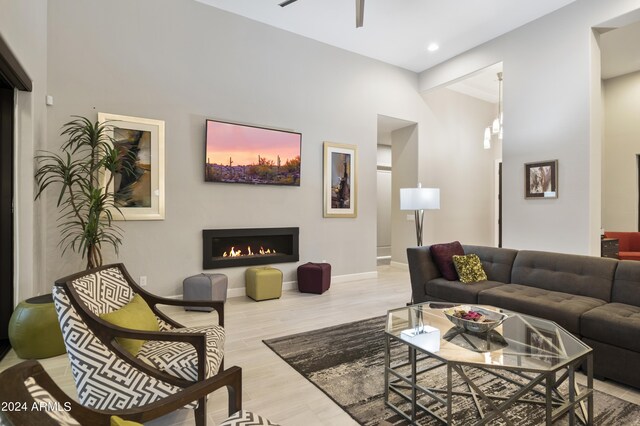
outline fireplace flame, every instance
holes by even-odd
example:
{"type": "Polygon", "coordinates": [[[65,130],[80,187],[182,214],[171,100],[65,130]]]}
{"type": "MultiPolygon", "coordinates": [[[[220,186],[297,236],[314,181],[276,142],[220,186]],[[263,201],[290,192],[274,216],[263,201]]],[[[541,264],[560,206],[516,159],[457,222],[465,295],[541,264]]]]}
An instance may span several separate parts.
{"type": "Polygon", "coordinates": [[[265,249],[261,246],[259,251],[256,253],[252,250],[250,246],[247,246],[247,250],[246,254],[240,249],[236,250],[234,245],[229,251],[230,252],[225,251],[222,257],[234,257],[249,256],[271,254],[277,254],[275,249],[265,249]]]}

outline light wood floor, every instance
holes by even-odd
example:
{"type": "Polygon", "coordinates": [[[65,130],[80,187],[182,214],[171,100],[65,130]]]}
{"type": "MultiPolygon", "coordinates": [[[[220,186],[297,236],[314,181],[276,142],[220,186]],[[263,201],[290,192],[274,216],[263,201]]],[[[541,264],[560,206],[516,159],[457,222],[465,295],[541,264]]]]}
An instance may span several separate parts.
{"type": "MultiPolygon", "coordinates": [[[[298,426],[328,425],[335,426],[356,424],[348,415],[312,384],[305,379],[262,343],[263,339],[273,338],[382,315],[389,309],[406,305],[410,296],[408,272],[388,266],[380,266],[378,278],[342,283],[334,283],[329,291],[322,295],[303,294],[296,291],[285,291],[281,299],[269,301],[255,302],[245,297],[229,298],[225,307],[225,322],[227,338],[225,345],[225,366],[239,365],[243,370],[243,408],[260,414],[281,425],[298,426]]],[[[63,356],[40,360],[47,371],[66,392],[75,398],[76,394],[67,357],[63,356]]],[[[640,405],[640,391],[610,382],[596,381],[595,388],[640,405]]],[[[209,423],[215,425],[226,417],[227,396],[225,391],[218,391],[208,400],[209,423]]],[[[167,312],[178,321],[189,326],[205,325],[212,322],[214,314],[176,310],[167,308],[167,312]]],[[[193,424],[192,410],[179,410],[172,414],[147,424],[156,426],[193,424]]],[[[11,351],[0,363],[0,371],[21,361],[11,351]]]]}

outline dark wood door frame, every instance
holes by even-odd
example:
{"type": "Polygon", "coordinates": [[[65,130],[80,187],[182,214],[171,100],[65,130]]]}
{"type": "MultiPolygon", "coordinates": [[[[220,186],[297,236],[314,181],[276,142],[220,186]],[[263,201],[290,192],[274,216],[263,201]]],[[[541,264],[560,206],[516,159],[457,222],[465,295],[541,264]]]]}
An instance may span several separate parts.
{"type": "Polygon", "coordinates": [[[18,60],[2,37],[0,35],[0,80],[4,80],[8,87],[17,89],[23,91],[32,91],[32,82],[24,69],[20,64],[18,60]]]}
{"type": "Polygon", "coordinates": [[[13,310],[13,279],[14,275],[13,266],[14,255],[13,250],[13,169],[13,124],[14,90],[4,87],[0,83],[0,341],[8,339],[8,326],[10,317],[13,310]]]}
{"type": "Polygon", "coordinates": [[[502,238],[503,240],[502,231],[502,161],[500,161],[498,165],[498,247],[502,247],[502,238]]]}
{"type": "Polygon", "coordinates": [[[14,115],[15,97],[15,90],[32,91],[32,82],[24,69],[3,38],[0,35],[0,360],[4,355],[8,347],[8,328],[9,320],[13,311],[14,285],[14,215],[13,211],[14,195],[14,129],[15,119],[14,115]]]}
{"type": "Polygon", "coordinates": [[[637,162],[637,170],[638,188],[637,193],[638,191],[638,207],[637,211],[638,223],[638,231],[640,231],[640,154],[636,154],[637,162]]]}

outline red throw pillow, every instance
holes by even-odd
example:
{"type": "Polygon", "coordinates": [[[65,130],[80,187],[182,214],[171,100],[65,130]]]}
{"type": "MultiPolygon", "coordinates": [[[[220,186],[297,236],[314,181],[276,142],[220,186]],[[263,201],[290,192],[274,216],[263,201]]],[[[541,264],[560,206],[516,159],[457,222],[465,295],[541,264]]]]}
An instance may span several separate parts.
{"type": "Polygon", "coordinates": [[[454,281],[458,279],[458,275],[452,260],[453,255],[459,255],[461,256],[465,254],[462,246],[458,240],[453,242],[444,244],[435,244],[430,246],[430,253],[442,276],[449,281],[454,281]]]}

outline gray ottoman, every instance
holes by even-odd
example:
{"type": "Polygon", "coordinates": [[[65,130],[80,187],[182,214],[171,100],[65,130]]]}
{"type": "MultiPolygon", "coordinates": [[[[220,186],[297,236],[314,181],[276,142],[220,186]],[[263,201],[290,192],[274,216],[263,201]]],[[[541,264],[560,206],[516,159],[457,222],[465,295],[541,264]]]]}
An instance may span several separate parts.
{"type": "MultiPolygon", "coordinates": [[[[217,273],[213,274],[206,274],[202,273],[187,278],[183,280],[183,300],[209,300],[226,302],[227,294],[228,280],[226,275],[217,273]]],[[[212,312],[213,308],[205,307],[185,307],[185,310],[212,312]]]]}

